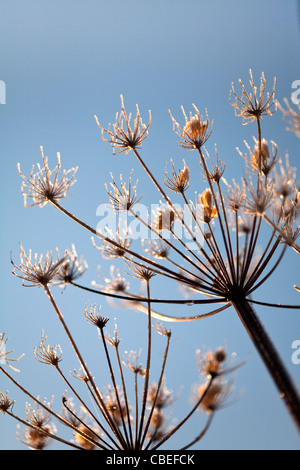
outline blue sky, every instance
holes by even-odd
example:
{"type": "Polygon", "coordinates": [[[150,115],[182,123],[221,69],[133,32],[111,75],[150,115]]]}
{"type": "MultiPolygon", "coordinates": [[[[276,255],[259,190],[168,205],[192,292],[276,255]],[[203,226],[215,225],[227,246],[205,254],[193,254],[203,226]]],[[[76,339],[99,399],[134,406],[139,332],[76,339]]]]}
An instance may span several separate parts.
{"type": "MultiPolygon", "coordinates": [[[[33,360],[33,348],[38,344],[43,327],[50,343],[60,343],[67,353],[64,336],[44,293],[38,289],[25,289],[11,273],[10,252],[18,259],[18,242],[40,253],[58,246],[61,251],[75,243],[77,251],[87,259],[89,266],[85,279],[87,285],[95,278],[98,264],[105,276],[109,273],[109,262],[102,259],[92,246],[89,235],[50,207],[25,209],[20,191],[20,178],[17,172],[18,161],[25,174],[29,174],[32,165],[40,160],[40,146],[43,146],[51,167],[56,164],[56,152],[60,152],[64,169],[78,165],[77,182],[72,189],[72,197],[65,200],[65,207],[95,227],[98,222],[97,207],[108,200],[104,184],[110,180],[110,173],[128,175],[131,169],[147,204],[156,197],[150,183],[131,154],[113,157],[110,146],[102,141],[93,117],[95,113],[103,124],[111,123],[120,107],[120,94],[124,95],[126,107],[133,112],[137,102],[145,122],[149,108],[153,114],[150,135],[143,146],[143,156],[161,182],[166,162],[172,158],[194,166],[192,178],[195,189],[202,185],[192,154],[179,150],[168,112],[169,107],[176,118],[181,117],[180,105],[189,111],[193,102],[201,111],[207,108],[210,118],[214,118],[214,130],[206,148],[213,151],[214,142],[231,178],[239,176],[243,165],[235,147],[243,148],[243,140],[252,141],[256,126],[243,126],[228,101],[231,82],[237,83],[239,78],[248,83],[250,67],[257,82],[263,70],[270,90],[276,76],[276,96],[279,101],[290,97],[292,81],[300,79],[299,62],[299,2],[290,0],[220,1],[183,0],[39,1],[1,0],[0,79],[6,83],[6,104],[0,106],[1,221],[1,331],[5,331],[17,356],[25,351],[17,378],[37,395],[50,397],[54,393],[59,398],[64,389],[53,373],[33,360]]],[[[197,379],[194,357],[195,348],[217,347],[225,342],[229,352],[235,352],[240,360],[248,358],[247,364],[238,372],[236,390],[244,394],[234,405],[219,412],[210,431],[198,446],[203,449],[298,449],[300,441],[272,383],[234,311],[230,309],[214,317],[195,323],[172,325],[173,338],[166,384],[175,391],[184,386],[175,413],[180,417],[188,405],[186,401],[190,387],[197,379]]],[[[300,366],[292,363],[292,342],[300,337],[300,321],[296,311],[259,308],[258,312],[294,379],[300,388],[300,366]]],[[[68,288],[64,295],[54,292],[72,331],[95,365],[99,362],[97,339],[84,321],[83,312],[86,303],[100,302],[98,298],[68,288]]],[[[278,302],[299,303],[299,297],[292,287],[298,280],[299,266],[291,251],[273,278],[257,294],[257,299],[278,302]]],[[[101,297],[103,311],[112,318],[116,317],[124,349],[139,349],[145,342],[145,317],[129,310],[112,309],[101,297]]],[[[298,166],[299,139],[287,132],[279,111],[270,119],[263,119],[263,137],[276,142],[281,153],[288,149],[291,166],[298,166]]],[[[2,415],[0,423],[0,449],[20,449],[25,447],[15,439],[15,423],[2,415]]],[[[11,398],[16,398],[15,410],[23,413],[23,396],[9,386],[11,398]]],[[[163,347],[158,345],[154,355],[154,364],[159,363],[163,347]]],[[[199,415],[199,423],[189,427],[185,433],[192,438],[195,426],[205,422],[199,415]]],[[[9,387],[0,376],[0,390],[9,387]]],[[[70,360],[70,370],[77,366],[70,360]]],[[[189,308],[191,315],[199,312],[189,308]]]]}

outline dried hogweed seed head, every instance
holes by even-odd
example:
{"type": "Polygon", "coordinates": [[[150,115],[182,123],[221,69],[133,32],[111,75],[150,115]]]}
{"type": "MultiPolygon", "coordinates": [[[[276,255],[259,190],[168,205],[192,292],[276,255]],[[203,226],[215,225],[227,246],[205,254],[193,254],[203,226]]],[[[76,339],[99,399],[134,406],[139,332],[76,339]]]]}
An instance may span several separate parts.
{"type": "Polygon", "coordinates": [[[174,211],[171,207],[167,206],[162,209],[158,209],[156,212],[156,217],[154,221],[153,226],[154,230],[160,232],[163,230],[171,231],[173,228],[174,223],[175,219],[175,213],[174,211]]]}
{"type": "Polygon", "coordinates": [[[268,144],[266,140],[262,138],[261,143],[261,149],[259,149],[259,143],[257,142],[254,148],[254,151],[251,157],[251,163],[254,169],[259,169],[259,161],[261,158],[261,167],[262,169],[266,162],[269,158],[270,157],[268,144]]]}
{"type": "Polygon", "coordinates": [[[204,120],[206,121],[200,119],[199,115],[195,114],[197,115],[192,116],[190,119],[186,124],[184,128],[184,133],[187,134],[192,141],[197,141],[201,142],[204,140],[208,127],[208,120],[204,120]]]}
{"type": "Polygon", "coordinates": [[[167,330],[165,326],[165,325],[158,321],[156,325],[155,324],[155,328],[158,333],[159,334],[167,337],[170,338],[172,333],[171,330],[167,330]]]}
{"type": "Polygon", "coordinates": [[[118,154],[123,152],[128,153],[130,150],[142,148],[142,143],[147,137],[149,128],[151,124],[151,113],[149,110],[149,120],[147,125],[143,124],[138,105],[136,105],[136,115],[132,128],[130,123],[131,119],[131,114],[127,115],[124,104],[123,96],[121,94],[121,113],[116,115],[116,120],[111,129],[111,125],[106,129],[100,125],[97,116],[94,116],[98,126],[101,130],[102,138],[105,141],[110,143],[113,149],[113,154],[118,154]]]}
{"type": "Polygon", "coordinates": [[[89,311],[87,307],[86,307],[84,312],[87,322],[98,327],[101,331],[104,328],[109,320],[110,319],[99,314],[99,313],[101,309],[101,305],[98,309],[98,313],[96,313],[96,305],[92,305],[89,311]]]}
{"type": "Polygon", "coordinates": [[[141,363],[139,363],[139,357],[141,353],[141,349],[138,354],[134,351],[130,351],[127,353],[127,357],[126,362],[124,359],[123,361],[124,365],[135,374],[137,374],[144,378],[146,374],[146,370],[143,368],[141,363]]]}
{"type": "Polygon", "coordinates": [[[115,424],[119,427],[123,424],[124,420],[128,419],[127,411],[123,394],[122,390],[118,392],[118,401],[114,392],[110,386],[108,386],[107,389],[103,395],[104,402],[106,407],[115,424]]]}
{"type": "Polygon", "coordinates": [[[36,428],[28,426],[22,429],[22,435],[20,435],[20,428],[18,425],[17,432],[17,436],[18,440],[28,447],[29,449],[34,450],[43,450],[52,443],[52,439],[46,434],[52,430],[48,427],[50,426],[45,426],[44,431],[36,428]]]}
{"type": "Polygon", "coordinates": [[[123,257],[127,252],[132,242],[128,232],[127,226],[121,230],[120,225],[120,221],[119,219],[117,229],[115,232],[107,228],[106,231],[108,233],[102,235],[105,235],[106,239],[102,239],[102,244],[99,248],[96,243],[94,237],[91,237],[92,242],[94,247],[100,251],[103,258],[106,259],[111,259],[123,257]]]}
{"type": "Polygon", "coordinates": [[[209,350],[204,354],[200,350],[196,350],[196,363],[199,370],[201,374],[210,377],[215,377],[223,373],[223,365],[227,358],[227,354],[224,347],[219,347],[213,352],[209,350]]]}
{"type": "MultiPolygon", "coordinates": [[[[26,421],[28,425],[23,431],[22,437],[19,437],[19,440],[32,449],[37,450],[41,450],[46,448],[52,441],[52,438],[48,434],[56,434],[56,426],[52,423],[49,424],[51,417],[50,411],[47,411],[38,404],[34,407],[27,403],[25,408],[26,414],[26,421]]],[[[44,405],[50,410],[52,406],[52,400],[49,402],[44,401],[44,405]]]]}
{"type": "Polygon", "coordinates": [[[188,189],[189,185],[189,169],[186,165],[184,160],[183,159],[184,166],[183,170],[179,170],[178,173],[176,172],[173,161],[171,159],[172,171],[172,178],[167,177],[167,173],[165,170],[165,185],[171,190],[177,193],[181,193],[182,194],[188,189]]]}
{"type": "Polygon", "coordinates": [[[199,163],[202,170],[201,173],[204,181],[208,182],[209,179],[212,182],[218,183],[222,177],[224,173],[225,169],[225,163],[223,162],[219,159],[216,145],[215,144],[215,149],[216,163],[214,164],[209,154],[205,148],[204,149],[207,158],[210,163],[211,167],[211,171],[207,165],[204,169],[203,162],[201,158],[199,163]]]}
{"type": "Polygon", "coordinates": [[[20,265],[18,266],[11,260],[14,267],[12,273],[17,277],[22,278],[24,286],[42,286],[44,287],[50,284],[56,284],[60,282],[57,278],[58,273],[62,266],[66,261],[66,257],[59,258],[59,255],[56,262],[55,262],[51,251],[47,251],[45,257],[41,253],[40,257],[36,252],[32,257],[32,251],[30,250],[27,256],[21,243],[20,242],[20,265]],[[30,284],[26,284],[27,281],[30,284]]]}
{"type": "Polygon", "coordinates": [[[71,375],[77,379],[85,383],[89,382],[92,378],[91,375],[87,375],[87,372],[82,369],[82,367],[81,367],[77,370],[73,369],[74,374],[71,374],[71,371],[70,374],[71,375]]]}
{"type": "Polygon", "coordinates": [[[129,260],[125,260],[131,272],[132,273],[128,273],[133,277],[137,279],[143,280],[147,282],[153,277],[157,274],[148,266],[140,264],[131,259],[129,260]]]}
{"type": "Polygon", "coordinates": [[[207,385],[201,385],[198,390],[198,396],[203,398],[200,404],[200,408],[204,411],[209,413],[215,410],[220,407],[221,403],[220,399],[222,395],[223,389],[223,385],[219,381],[214,381],[209,387],[206,392],[207,385]]]}
{"type": "Polygon", "coordinates": [[[164,423],[164,412],[163,412],[158,409],[154,409],[154,411],[151,417],[151,424],[153,427],[158,429],[161,428],[164,423]]]}
{"type": "Polygon", "coordinates": [[[241,205],[241,209],[247,213],[251,215],[264,215],[267,210],[273,205],[274,201],[273,182],[269,179],[265,181],[265,184],[258,189],[253,182],[251,177],[249,181],[245,180],[245,184],[250,194],[246,194],[241,205]]]}
{"type": "MultiPolygon", "coordinates": [[[[74,244],[72,246],[72,251],[68,250],[65,252],[66,261],[67,262],[63,263],[56,277],[57,281],[60,281],[62,287],[66,287],[67,283],[73,282],[79,278],[87,271],[88,267],[86,260],[82,257],[78,257],[74,244]]],[[[58,253],[58,259],[59,257],[59,251],[58,253]]]]}
{"type": "Polygon", "coordinates": [[[119,344],[120,344],[121,340],[118,336],[117,325],[115,321],[114,335],[113,337],[110,335],[105,336],[105,339],[108,344],[116,348],[118,348],[119,344]]]}
{"type": "Polygon", "coordinates": [[[12,410],[14,403],[14,399],[12,402],[8,397],[8,392],[7,390],[5,396],[0,390],[0,412],[4,413],[4,415],[7,411],[12,410]]]}
{"type": "Polygon", "coordinates": [[[77,426],[79,432],[75,432],[75,439],[78,444],[85,450],[94,450],[95,448],[95,443],[91,441],[94,440],[95,442],[95,431],[92,430],[88,427],[82,423],[77,426]]]}
{"type": "Polygon", "coordinates": [[[220,362],[215,356],[215,354],[210,351],[208,351],[204,354],[201,353],[200,350],[196,350],[196,360],[197,366],[201,374],[209,377],[216,376],[218,373],[220,369],[220,362]]]}
{"type": "Polygon", "coordinates": [[[52,407],[54,397],[53,396],[49,402],[45,398],[43,402],[43,404],[47,407],[45,408],[43,407],[37,403],[35,406],[30,405],[32,404],[26,403],[25,411],[26,413],[26,421],[36,426],[41,427],[42,427],[47,424],[51,421],[51,415],[50,411],[52,407]]]}
{"type": "Polygon", "coordinates": [[[15,351],[11,350],[8,351],[6,346],[9,338],[5,338],[5,333],[0,333],[0,364],[2,364],[5,362],[8,367],[17,372],[20,370],[16,368],[11,365],[10,362],[16,362],[20,360],[24,355],[24,353],[22,354],[16,359],[9,358],[8,355],[14,352],[15,351]]]}
{"type": "Polygon", "coordinates": [[[149,404],[149,405],[153,405],[159,410],[160,410],[169,406],[173,403],[172,392],[168,389],[164,383],[160,386],[159,390],[157,392],[157,385],[156,383],[152,383],[149,390],[147,399],[149,404]]]}
{"type": "Polygon", "coordinates": [[[270,151],[270,146],[264,137],[261,141],[261,149],[258,141],[254,136],[253,138],[255,145],[253,151],[245,140],[244,142],[249,152],[250,157],[249,158],[245,155],[237,148],[239,154],[243,157],[246,162],[248,172],[257,174],[260,170],[262,174],[267,177],[275,165],[277,161],[277,157],[278,147],[274,141],[270,141],[271,147],[271,154],[270,151]]]}
{"type": "Polygon", "coordinates": [[[199,202],[203,210],[203,220],[205,223],[209,223],[212,219],[218,216],[218,213],[216,208],[213,204],[212,199],[212,194],[210,190],[211,189],[207,189],[203,191],[199,197],[199,202]]]}
{"type": "Polygon", "coordinates": [[[274,191],[275,195],[280,197],[280,199],[285,200],[291,195],[294,195],[296,191],[296,168],[290,167],[288,154],[286,154],[285,165],[283,165],[282,160],[279,160],[279,173],[274,167],[274,191]]]}
{"type": "Polygon", "coordinates": [[[193,107],[196,112],[194,115],[190,112],[190,117],[188,118],[182,105],[181,108],[185,119],[185,123],[184,127],[181,127],[171,114],[170,109],[169,111],[173,124],[173,129],[176,134],[180,137],[179,146],[181,148],[188,150],[200,149],[203,146],[210,136],[212,132],[212,123],[210,128],[210,123],[208,117],[207,110],[205,110],[206,115],[206,119],[204,120],[196,106],[193,103],[193,107]]]}
{"type": "Polygon", "coordinates": [[[229,185],[226,181],[227,188],[226,189],[227,196],[226,201],[227,206],[233,211],[236,212],[240,209],[245,197],[245,181],[242,181],[241,189],[234,179],[233,181],[233,185],[229,185]]]}
{"type": "Polygon", "coordinates": [[[29,178],[26,177],[21,171],[19,162],[18,165],[18,171],[20,175],[24,180],[21,187],[21,191],[24,197],[24,203],[25,207],[31,207],[37,205],[41,207],[45,206],[49,202],[57,202],[61,199],[68,197],[67,194],[69,190],[76,181],[75,177],[78,167],[67,170],[63,170],[62,176],[59,176],[61,165],[60,154],[57,152],[57,166],[52,170],[50,170],[48,164],[48,158],[44,156],[43,149],[41,146],[41,153],[43,162],[42,166],[37,163],[38,170],[35,174],[33,165],[29,178]],[[27,204],[27,199],[28,197],[33,200],[33,204],[27,204]]]}
{"type": "Polygon", "coordinates": [[[39,450],[45,449],[50,443],[49,441],[49,437],[46,433],[51,431],[51,427],[47,425],[40,429],[30,427],[25,431],[24,436],[25,437],[27,442],[27,446],[32,449],[39,450]]]}
{"type": "Polygon", "coordinates": [[[39,362],[46,364],[52,365],[57,368],[59,362],[61,362],[62,358],[62,351],[60,346],[56,345],[52,347],[49,345],[46,346],[45,341],[46,343],[47,337],[44,336],[44,332],[42,332],[42,335],[40,343],[38,347],[36,347],[34,351],[35,359],[39,362]]]}
{"type": "Polygon", "coordinates": [[[300,104],[296,103],[298,110],[298,112],[293,109],[290,104],[286,97],[285,99],[284,97],[284,102],[286,106],[285,110],[279,102],[278,105],[279,108],[283,114],[283,120],[288,123],[288,127],[286,127],[286,130],[293,132],[296,136],[296,137],[300,138],[300,104]]]}
{"type": "Polygon", "coordinates": [[[298,238],[300,234],[300,226],[296,226],[296,216],[295,212],[291,211],[284,219],[283,232],[285,234],[284,243],[291,247],[295,249],[295,251],[299,253],[299,249],[296,248],[296,241],[298,238]]]}
{"type": "Polygon", "coordinates": [[[160,259],[164,259],[168,258],[168,255],[170,250],[170,246],[160,239],[156,240],[142,240],[141,243],[143,250],[148,253],[155,258],[160,259]]]}
{"type": "Polygon", "coordinates": [[[133,187],[132,185],[131,178],[132,170],[128,182],[128,187],[126,187],[126,182],[123,182],[122,175],[120,175],[120,185],[118,185],[111,174],[112,180],[110,184],[112,191],[109,191],[107,184],[105,185],[111,206],[114,208],[115,212],[125,212],[131,210],[142,198],[143,196],[137,197],[137,187],[138,179],[133,187]]]}
{"type": "Polygon", "coordinates": [[[92,285],[96,288],[98,288],[104,292],[112,293],[121,292],[126,292],[129,288],[130,284],[127,282],[125,278],[121,276],[119,269],[117,267],[116,269],[114,265],[110,265],[110,278],[103,277],[99,275],[102,279],[103,279],[104,283],[103,285],[96,283],[96,281],[92,281],[92,285]]]}
{"type": "Polygon", "coordinates": [[[242,94],[240,99],[234,89],[233,82],[231,92],[235,95],[235,102],[230,101],[231,95],[229,99],[230,104],[234,106],[235,110],[235,115],[243,118],[243,124],[247,124],[257,119],[261,120],[264,115],[271,116],[277,109],[277,102],[275,99],[275,86],[276,80],[274,77],[273,90],[265,96],[266,82],[264,73],[261,74],[260,81],[259,96],[257,93],[257,87],[255,86],[251,69],[249,69],[251,93],[247,92],[240,78],[239,82],[242,89],[242,94]]]}
{"type": "Polygon", "coordinates": [[[220,363],[224,362],[226,360],[227,356],[227,354],[224,348],[223,347],[218,347],[214,353],[214,356],[216,360],[220,363]]]}

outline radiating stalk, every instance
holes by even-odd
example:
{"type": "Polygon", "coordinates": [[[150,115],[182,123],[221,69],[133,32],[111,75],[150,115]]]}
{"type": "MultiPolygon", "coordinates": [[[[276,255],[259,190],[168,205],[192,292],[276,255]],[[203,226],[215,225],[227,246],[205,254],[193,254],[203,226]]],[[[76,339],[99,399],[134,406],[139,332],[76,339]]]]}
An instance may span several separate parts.
{"type": "Polygon", "coordinates": [[[297,390],[288,373],[283,363],[271,341],[255,312],[241,291],[239,291],[233,295],[231,301],[246,330],[251,338],[266,366],[274,382],[277,387],[281,397],[284,401],[299,431],[300,431],[300,399],[297,390]]]}
{"type": "MultiPolygon", "coordinates": [[[[149,381],[150,374],[151,354],[151,344],[152,340],[151,329],[152,328],[151,321],[151,304],[152,303],[148,302],[148,343],[147,360],[145,378],[144,390],[142,407],[140,420],[138,440],[137,443],[140,451],[140,447],[144,422],[144,420],[148,395],[149,381]]],[[[147,293],[147,297],[150,298],[150,292],[149,279],[146,280],[147,293]]]]}

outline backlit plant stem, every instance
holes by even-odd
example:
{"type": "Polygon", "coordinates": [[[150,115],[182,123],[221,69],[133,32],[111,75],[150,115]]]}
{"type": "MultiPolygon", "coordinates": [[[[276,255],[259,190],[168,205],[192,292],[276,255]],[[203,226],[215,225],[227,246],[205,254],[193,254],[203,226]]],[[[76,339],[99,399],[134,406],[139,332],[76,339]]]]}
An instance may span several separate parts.
{"type": "Polygon", "coordinates": [[[115,435],[118,439],[122,441],[123,439],[117,428],[115,427],[113,423],[103,400],[86,365],[76,344],[70,332],[56,303],[47,285],[43,287],[60,321],[77,357],[82,368],[87,378],[91,385],[96,397],[100,404],[106,417],[107,421],[115,435]]]}
{"type": "Polygon", "coordinates": [[[238,291],[232,298],[232,303],[247,332],[255,345],[273,380],[277,387],[281,398],[283,399],[299,431],[300,431],[300,399],[297,391],[278,354],[264,328],[252,307],[244,296],[242,292],[238,291]]]}
{"type": "MultiPolygon", "coordinates": [[[[149,382],[150,373],[151,355],[151,343],[152,339],[151,330],[152,327],[151,322],[151,304],[149,300],[148,303],[148,345],[147,358],[146,369],[144,389],[142,407],[140,419],[139,432],[137,443],[137,448],[141,448],[141,443],[142,433],[144,421],[146,406],[148,394],[149,382]]],[[[149,279],[146,279],[147,297],[150,298],[150,284],[149,279]]]]}

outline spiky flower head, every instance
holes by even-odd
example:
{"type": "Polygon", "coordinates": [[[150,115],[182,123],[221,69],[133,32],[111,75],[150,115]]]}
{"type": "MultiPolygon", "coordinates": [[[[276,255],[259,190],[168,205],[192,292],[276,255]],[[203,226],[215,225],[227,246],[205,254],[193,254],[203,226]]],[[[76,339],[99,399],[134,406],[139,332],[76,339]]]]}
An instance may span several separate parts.
{"type": "Polygon", "coordinates": [[[249,157],[245,155],[237,148],[238,153],[243,157],[246,162],[248,172],[258,174],[261,168],[261,172],[264,176],[268,177],[278,160],[277,154],[278,152],[278,148],[275,142],[273,141],[268,142],[265,138],[261,139],[260,146],[258,140],[253,136],[254,144],[253,150],[245,140],[244,142],[249,152],[249,157]]]}
{"type": "Polygon", "coordinates": [[[285,110],[282,105],[278,103],[279,108],[283,114],[283,120],[288,123],[286,130],[293,132],[296,136],[296,137],[300,138],[300,103],[297,103],[298,112],[292,108],[287,98],[284,98],[284,102],[286,106],[285,110]]]}
{"type": "Polygon", "coordinates": [[[100,316],[101,305],[96,312],[97,308],[98,307],[94,304],[89,309],[86,307],[84,312],[87,322],[98,327],[101,331],[104,328],[109,320],[110,319],[101,315],[100,316]]]}
{"type": "Polygon", "coordinates": [[[232,82],[232,92],[235,98],[234,102],[230,102],[231,95],[229,99],[230,104],[234,106],[235,110],[235,115],[243,118],[243,125],[253,122],[257,119],[261,120],[263,116],[269,115],[270,117],[277,109],[277,102],[275,99],[275,90],[276,78],[274,78],[273,87],[271,93],[266,92],[266,81],[263,71],[260,78],[260,82],[259,95],[257,92],[257,88],[254,84],[252,69],[249,70],[250,78],[249,82],[252,91],[248,93],[241,79],[239,79],[239,83],[242,89],[242,94],[240,98],[236,93],[232,82]]]}
{"type": "Polygon", "coordinates": [[[211,413],[224,406],[229,396],[232,392],[232,388],[230,387],[224,382],[216,378],[207,389],[207,384],[200,385],[197,391],[198,392],[198,396],[202,398],[201,402],[199,406],[199,409],[207,413],[211,413]]]}
{"type": "Polygon", "coordinates": [[[66,250],[65,255],[66,259],[59,270],[56,277],[57,282],[61,283],[62,287],[66,287],[67,283],[73,282],[79,278],[87,271],[88,265],[85,259],[81,255],[79,258],[74,244],[72,244],[72,250],[66,250]]]}
{"type": "Polygon", "coordinates": [[[47,345],[46,344],[47,337],[44,334],[44,332],[42,332],[41,339],[39,346],[35,348],[34,352],[35,358],[38,362],[39,362],[57,367],[59,362],[62,360],[62,351],[60,346],[58,345],[53,346],[47,345]]]}
{"type": "Polygon", "coordinates": [[[14,352],[13,350],[7,350],[7,346],[8,338],[5,338],[5,333],[0,333],[0,364],[4,364],[4,363],[13,370],[19,373],[19,369],[16,368],[11,365],[10,362],[16,362],[20,360],[24,355],[25,354],[22,354],[16,359],[9,358],[8,355],[14,352]]]}
{"type": "Polygon", "coordinates": [[[61,164],[60,153],[57,153],[57,164],[55,168],[51,170],[49,169],[48,158],[44,156],[43,147],[40,146],[43,164],[41,165],[37,163],[38,172],[34,172],[34,165],[28,178],[21,172],[20,163],[17,165],[19,174],[23,179],[21,189],[24,199],[24,207],[30,207],[38,205],[43,208],[49,201],[55,203],[64,198],[68,197],[67,193],[76,181],[75,177],[78,167],[72,168],[68,170],[64,170],[61,176],[59,175],[61,168],[61,164]],[[27,204],[27,198],[31,198],[33,202],[32,204],[27,204]]]}
{"type": "Polygon", "coordinates": [[[153,225],[154,230],[160,232],[164,230],[168,231],[172,231],[176,217],[174,209],[168,205],[161,208],[157,208],[155,212],[156,214],[153,225]]]}
{"type": "Polygon", "coordinates": [[[12,401],[11,401],[8,396],[8,392],[7,390],[5,396],[0,390],[0,412],[4,413],[4,415],[7,411],[12,410],[14,404],[14,400],[12,401]]]}
{"type": "Polygon", "coordinates": [[[130,123],[132,117],[131,113],[128,115],[125,109],[123,96],[121,94],[121,112],[116,114],[116,118],[111,131],[111,125],[106,130],[99,122],[97,116],[94,116],[98,126],[101,130],[102,138],[105,141],[110,143],[113,149],[113,154],[118,154],[123,152],[128,153],[130,150],[142,148],[142,143],[147,137],[149,128],[151,124],[151,113],[149,110],[149,120],[147,125],[144,124],[141,117],[138,105],[136,105],[136,116],[132,127],[130,123]]]}
{"type": "Polygon", "coordinates": [[[125,212],[130,210],[141,200],[142,196],[137,197],[137,189],[136,191],[138,180],[132,187],[131,178],[132,171],[128,181],[128,186],[126,186],[126,182],[124,182],[120,174],[120,185],[118,185],[114,179],[113,175],[111,173],[112,181],[110,184],[112,190],[109,190],[107,184],[105,185],[111,206],[114,208],[115,212],[125,212]]]}
{"type": "Polygon", "coordinates": [[[186,165],[184,159],[183,162],[184,166],[183,169],[176,172],[174,165],[173,160],[171,160],[172,172],[172,176],[171,178],[167,176],[167,172],[165,170],[165,185],[171,190],[177,193],[183,194],[188,188],[189,186],[189,169],[186,165]]]}
{"type": "Polygon", "coordinates": [[[206,118],[205,120],[201,115],[197,107],[193,104],[194,111],[197,112],[193,115],[191,111],[189,118],[188,118],[182,105],[181,107],[184,116],[185,122],[183,127],[175,120],[170,111],[169,111],[173,124],[173,129],[176,134],[180,137],[179,146],[181,148],[188,150],[200,149],[203,146],[210,136],[212,132],[212,124],[209,122],[207,110],[205,110],[206,118]]]}
{"type": "Polygon", "coordinates": [[[214,218],[218,216],[218,213],[216,208],[213,203],[213,199],[212,194],[210,189],[207,189],[203,191],[199,197],[199,202],[202,208],[203,212],[203,221],[206,223],[210,223],[210,221],[214,218]]]}
{"type": "Polygon", "coordinates": [[[61,281],[57,279],[57,275],[62,266],[66,261],[66,256],[60,258],[58,254],[55,262],[51,251],[47,251],[45,257],[36,253],[33,255],[30,249],[27,256],[21,242],[20,244],[20,265],[18,266],[11,260],[14,267],[12,273],[17,277],[22,278],[24,286],[42,286],[44,287],[52,283],[52,285],[61,281]]]}
{"type": "Polygon", "coordinates": [[[22,437],[18,436],[19,440],[31,449],[36,450],[42,450],[51,444],[52,440],[52,436],[56,433],[56,428],[54,423],[50,423],[51,417],[51,413],[45,409],[51,410],[53,400],[48,403],[45,398],[44,403],[44,407],[38,404],[34,407],[27,403],[26,406],[26,418],[27,426],[23,428],[22,437]]]}

